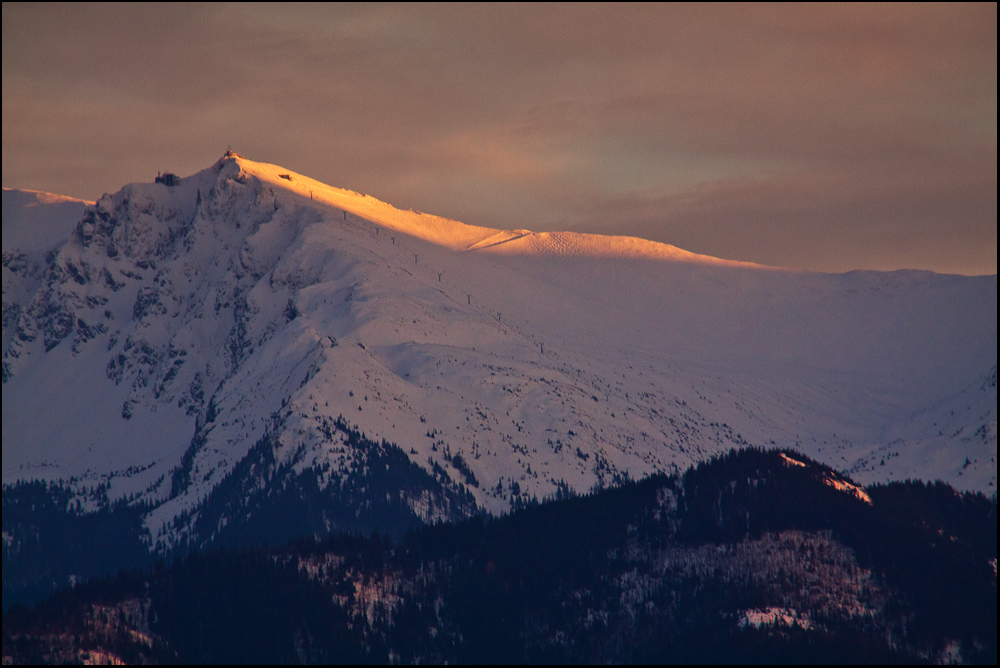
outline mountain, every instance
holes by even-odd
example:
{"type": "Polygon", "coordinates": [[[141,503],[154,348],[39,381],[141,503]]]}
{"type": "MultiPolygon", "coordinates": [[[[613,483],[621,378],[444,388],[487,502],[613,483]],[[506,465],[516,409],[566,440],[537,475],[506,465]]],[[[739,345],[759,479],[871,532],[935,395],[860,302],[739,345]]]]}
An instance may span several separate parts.
{"type": "Polygon", "coordinates": [[[425,527],[395,542],[340,533],[320,542],[305,539],[279,549],[201,552],[144,573],[130,573],[66,590],[34,610],[14,609],[3,620],[3,663],[682,663],[797,663],[996,662],[997,631],[996,564],[997,530],[996,502],[978,493],[959,494],[946,485],[912,482],[860,487],[835,471],[797,453],[749,448],[706,461],[677,476],[658,474],[608,490],[519,510],[504,517],[425,527]]]}
{"type": "Polygon", "coordinates": [[[185,178],[164,174],[151,184],[132,184],[91,204],[5,189],[3,196],[3,377],[4,591],[46,591],[70,579],[108,572],[107,545],[134,555],[117,566],[196,547],[274,542],[341,529],[400,533],[423,523],[502,513],[536,499],[599,488],[659,472],[675,472],[736,446],[791,447],[866,484],[911,478],[945,481],[960,489],[995,492],[997,276],[965,277],[914,271],[820,274],[715,259],[635,238],[483,228],[407,210],[230,153],[208,169],[185,178]],[[54,553],[81,555],[56,564],[54,553]]]}
{"type": "Polygon", "coordinates": [[[69,237],[84,214],[87,206],[94,203],[42,192],[4,189],[2,197],[3,300],[3,331],[2,346],[6,353],[22,310],[39,288],[49,263],[69,237]]]}

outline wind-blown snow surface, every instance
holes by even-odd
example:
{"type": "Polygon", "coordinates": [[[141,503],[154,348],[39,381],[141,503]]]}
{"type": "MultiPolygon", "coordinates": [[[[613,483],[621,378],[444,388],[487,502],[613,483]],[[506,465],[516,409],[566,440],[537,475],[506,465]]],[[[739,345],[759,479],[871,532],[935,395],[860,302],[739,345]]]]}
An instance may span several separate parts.
{"type": "Polygon", "coordinates": [[[543,498],[562,481],[577,490],[688,464],[742,443],[791,447],[867,482],[905,478],[942,479],[960,488],[992,492],[996,483],[997,278],[941,275],[922,271],[821,274],[724,261],[633,238],[481,228],[393,207],[366,196],[333,188],[278,167],[229,156],[176,185],[134,184],[62,219],[78,222],[34,283],[16,260],[39,246],[29,218],[7,200],[28,195],[4,190],[3,480],[64,479],[81,488],[109,481],[111,498],[135,494],[160,503],[146,523],[159,536],[174,516],[195,508],[262,436],[269,432],[297,470],[329,464],[328,480],[352,453],[321,424],[340,415],[370,436],[395,442],[428,471],[434,462],[468,485],[480,506],[494,513],[509,507],[513,491],[543,498]],[[171,475],[187,452],[187,478],[171,492],[171,475]]]}

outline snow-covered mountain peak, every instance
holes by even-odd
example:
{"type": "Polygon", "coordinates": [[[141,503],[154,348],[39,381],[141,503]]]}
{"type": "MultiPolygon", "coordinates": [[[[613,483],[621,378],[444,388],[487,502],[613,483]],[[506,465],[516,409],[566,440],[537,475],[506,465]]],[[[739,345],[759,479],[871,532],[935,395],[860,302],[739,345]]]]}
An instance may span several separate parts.
{"type": "MultiPolygon", "coordinates": [[[[396,208],[365,195],[331,187],[284,168],[230,155],[188,178],[162,174],[155,183],[133,184],[80,209],[64,240],[28,261],[4,243],[3,414],[3,480],[61,479],[82,488],[103,482],[112,498],[135,496],[159,505],[147,518],[154,537],[177,540],[176,517],[191,517],[221,483],[254,469],[247,460],[263,452],[284,475],[315,475],[318,486],[341,485],[364,460],[338,423],[399,445],[413,464],[444,485],[467,491],[480,507],[496,513],[521,500],[679,467],[743,443],[794,447],[865,482],[903,477],[943,478],[961,487],[988,490],[996,481],[996,277],[959,277],[920,272],[824,274],[783,270],[695,255],[664,244],[623,237],[490,229],[396,208]]],[[[415,491],[404,502],[425,520],[443,511],[415,491]]],[[[4,193],[4,229],[26,210],[9,207],[4,193]]]]}
{"type": "Polygon", "coordinates": [[[491,235],[496,234],[497,230],[470,225],[428,214],[407,210],[400,210],[368,195],[333,187],[279,166],[257,162],[233,154],[222,159],[219,165],[236,165],[242,178],[253,178],[293,202],[325,210],[360,218],[383,227],[388,231],[406,235],[454,250],[464,250],[491,235]]]}
{"type": "Polygon", "coordinates": [[[401,210],[368,195],[332,187],[277,165],[255,162],[239,156],[224,157],[221,164],[230,162],[239,166],[241,174],[254,177],[278,192],[293,194],[303,201],[308,198],[311,205],[324,204],[383,226],[387,229],[457,251],[484,251],[501,254],[609,258],[629,258],[707,264],[718,266],[770,268],[750,263],[721,259],[689,252],[667,244],[631,237],[574,233],[570,232],[537,233],[527,229],[502,230],[472,225],[410,210],[401,210]]]}

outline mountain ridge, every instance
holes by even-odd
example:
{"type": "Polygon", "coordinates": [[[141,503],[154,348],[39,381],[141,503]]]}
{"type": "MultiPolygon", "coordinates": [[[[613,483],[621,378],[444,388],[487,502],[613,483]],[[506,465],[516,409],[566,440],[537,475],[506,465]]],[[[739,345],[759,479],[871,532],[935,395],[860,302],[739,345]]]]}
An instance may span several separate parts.
{"type": "Polygon", "coordinates": [[[795,451],[750,448],[711,458],[678,475],[658,474],[609,489],[520,509],[507,515],[418,528],[395,540],[337,532],[320,541],[307,538],[269,549],[203,551],[166,564],[68,588],[32,611],[17,608],[3,617],[4,662],[57,663],[116,659],[134,663],[255,661],[427,663],[742,662],[996,662],[996,500],[942,486],[908,482],[869,486],[861,495],[850,492],[851,480],[795,451]]]}
{"type": "Polygon", "coordinates": [[[530,230],[501,230],[472,225],[421,212],[400,210],[371,196],[330,186],[277,165],[256,162],[237,156],[232,158],[241,169],[271,186],[296,194],[304,200],[308,192],[312,203],[326,204],[402,233],[455,250],[476,251],[525,240],[530,244],[528,252],[556,254],[569,250],[587,256],[605,256],[646,257],[731,266],[783,269],[750,263],[723,259],[692,253],[668,244],[632,237],[569,232],[534,232],[530,230]],[[505,237],[501,240],[489,241],[496,237],[505,237]]]}
{"type": "MultiPolygon", "coordinates": [[[[326,186],[289,170],[229,155],[202,172],[166,183],[133,184],[86,207],[66,242],[36,258],[4,246],[3,485],[29,480],[62,481],[89,510],[98,509],[89,490],[103,485],[109,503],[122,498],[151,505],[143,519],[151,549],[164,549],[207,538],[190,533],[203,505],[228,474],[270,461],[278,468],[340,486],[364,458],[332,424],[339,421],[376,442],[393,443],[447,495],[470,493],[479,509],[493,514],[567,488],[581,491],[660,471],[673,472],[735,446],[794,447],[867,483],[912,477],[945,480],[963,489],[996,489],[996,277],[962,277],[919,272],[820,274],[720,260],[637,239],[483,228],[392,207],[366,195],[326,186]],[[263,438],[271,449],[252,455],[263,438]]],[[[428,521],[439,511],[415,500],[410,510],[428,521]]]]}

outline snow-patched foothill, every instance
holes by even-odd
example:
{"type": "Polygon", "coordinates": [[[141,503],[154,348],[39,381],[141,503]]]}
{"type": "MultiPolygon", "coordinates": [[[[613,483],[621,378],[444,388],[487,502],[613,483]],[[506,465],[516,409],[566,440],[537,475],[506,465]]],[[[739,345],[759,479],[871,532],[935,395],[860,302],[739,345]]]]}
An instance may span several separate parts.
{"type": "Polygon", "coordinates": [[[331,187],[285,169],[227,154],[217,165],[175,183],[132,184],[84,209],[68,237],[49,258],[36,288],[8,296],[8,224],[25,246],[34,242],[21,217],[4,207],[3,481],[62,478],[81,488],[105,483],[111,498],[134,495],[160,504],[147,521],[154,535],[169,541],[171,519],[192,512],[265,434],[275,443],[275,456],[297,470],[316,469],[327,483],[351,467],[351,449],[325,426],[339,416],[371,437],[397,443],[415,463],[468,489],[482,508],[499,513],[521,498],[544,497],[565,486],[578,490],[679,467],[745,443],[794,448],[865,483],[898,478],[943,479],[961,488],[988,491],[996,484],[996,276],[962,277],[915,271],[820,274],[722,260],[635,238],[483,228],[390,206],[369,196],[331,187]]]}

